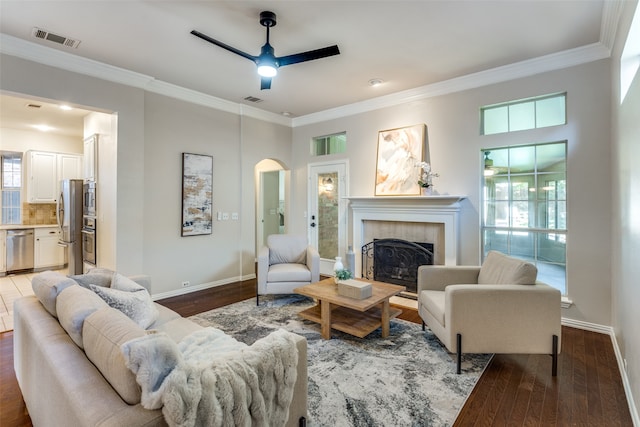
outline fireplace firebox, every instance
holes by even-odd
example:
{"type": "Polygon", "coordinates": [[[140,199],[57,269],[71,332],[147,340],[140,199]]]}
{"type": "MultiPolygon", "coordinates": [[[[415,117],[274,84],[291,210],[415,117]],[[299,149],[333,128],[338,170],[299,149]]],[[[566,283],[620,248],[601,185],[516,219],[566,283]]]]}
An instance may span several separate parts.
{"type": "Polygon", "coordinates": [[[422,265],[433,265],[434,243],[412,242],[406,240],[386,238],[388,239],[375,239],[362,247],[362,277],[366,279],[406,286],[407,291],[400,295],[415,299],[417,295],[417,275],[418,267],[422,265]]]}

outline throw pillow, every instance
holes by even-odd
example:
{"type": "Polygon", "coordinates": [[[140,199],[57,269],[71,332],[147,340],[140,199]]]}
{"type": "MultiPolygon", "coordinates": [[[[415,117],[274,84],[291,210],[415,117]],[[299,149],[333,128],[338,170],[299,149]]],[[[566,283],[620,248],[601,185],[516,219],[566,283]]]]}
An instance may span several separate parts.
{"type": "Polygon", "coordinates": [[[104,301],[94,293],[87,289],[80,286],[74,285],[66,288],[61,291],[56,300],[56,309],[60,324],[65,330],[71,339],[81,348],[83,348],[83,340],[82,333],[84,320],[91,314],[101,308],[109,307],[104,301]]]}
{"type": "Polygon", "coordinates": [[[149,293],[144,288],[139,291],[129,292],[117,289],[107,288],[94,285],[90,285],[90,289],[100,296],[108,305],[121,311],[141,327],[145,329],[155,322],[158,316],[158,311],[153,302],[149,293]]]}
{"type": "Polygon", "coordinates": [[[496,251],[490,251],[480,269],[478,280],[478,284],[507,284],[530,285],[535,284],[537,276],[537,268],[531,263],[515,258],[508,256],[496,251]]]}
{"type": "Polygon", "coordinates": [[[137,283],[129,278],[119,273],[114,273],[111,283],[111,288],[129,292],[146,291],[146,288],[137,283]]]}
{"type": "Polygon", "coordinates": [[[93,268],[88,273],[80,275],[73,275],[68,277],[74,280],[80,285],[86,288],[93,284],[94,285],[102,287],[110,287],[115,272],[111,270],[107,269],[99,268],[93,268]]]}

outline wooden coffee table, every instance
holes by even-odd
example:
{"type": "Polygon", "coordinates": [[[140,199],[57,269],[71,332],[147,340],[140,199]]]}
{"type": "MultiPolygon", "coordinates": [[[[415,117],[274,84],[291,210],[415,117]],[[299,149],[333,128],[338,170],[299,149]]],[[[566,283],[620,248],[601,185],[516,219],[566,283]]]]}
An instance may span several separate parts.
{"type": "Polygon", "coordinates": [[[339,295],[336,283],[332,277],[324,280],[293,289],[295,293],[314,298],[318,301],[316,305],[299,313],[300,317],[319,323],[321,327],[321,334],[323,339],[330,339],[331,328],[362,338],[380,327],[382,328],[382,337],[386,338],[389,334],[389,320],[398,316],[403,310],[390,307],[389,301],[390,297],[394,296],[407,289],[402,286],[367,280],[366,282],[372,284],[372,297],[360,300],[339,295]]]}

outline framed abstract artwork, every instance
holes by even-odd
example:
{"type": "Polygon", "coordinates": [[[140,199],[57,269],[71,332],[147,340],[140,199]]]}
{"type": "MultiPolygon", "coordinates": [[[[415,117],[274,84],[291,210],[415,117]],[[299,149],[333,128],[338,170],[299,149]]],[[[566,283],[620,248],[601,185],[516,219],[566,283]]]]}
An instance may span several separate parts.
{"type": "Polygon", "coordinates": [[[182,227],[181,236],[192,236],[212,233],[212,183],[213,161],[212,156],[187,153],[182,153],[182,227]]]}
{"type": "Polygon", "coordinates": [[[421,195],[421,190],[418,183],[421,171],[417,164],[423,161],[426,151],[426,136],[427,128],[425,123],[406,127],[380,131],[378,135],[375,192],[376,196],[421,195]]]}

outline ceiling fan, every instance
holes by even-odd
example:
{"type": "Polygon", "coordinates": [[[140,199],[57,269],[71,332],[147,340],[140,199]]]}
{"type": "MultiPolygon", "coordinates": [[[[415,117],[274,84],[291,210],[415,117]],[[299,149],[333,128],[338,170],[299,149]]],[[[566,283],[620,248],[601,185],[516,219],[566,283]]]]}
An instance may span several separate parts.
{"type": "Polygon", "coordinates": [[[231,52],[253,61],[258,67],[258,72],[261,76],[261,89],[270,89],[272,77],[276,75],[279,67],[323,58],[340,54],[339,49],[337,45],[295,54],[279,57],[274,56],[274,49],[269,42],[269,29],[276,25],[276,14],[267,10],[260,13],[260,24],[266,28],[266,43],[262,46],[260,56],[254,56],[212,38],[196,30],[191,31],[191,34],[231,52]]]}

